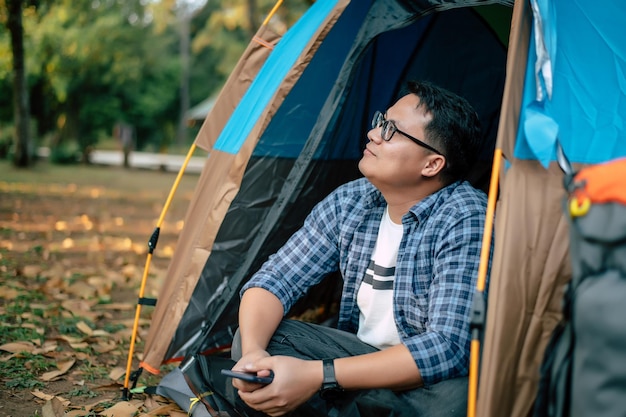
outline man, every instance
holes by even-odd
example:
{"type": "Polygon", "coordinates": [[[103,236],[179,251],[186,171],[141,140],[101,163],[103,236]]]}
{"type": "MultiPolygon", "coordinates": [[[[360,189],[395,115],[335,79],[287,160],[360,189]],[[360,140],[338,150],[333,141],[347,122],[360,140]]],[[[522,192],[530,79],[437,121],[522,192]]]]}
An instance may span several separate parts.
{"type": "Polygon", "coordinates": [[[431,84],[410,82],[407,93],[384,113],[375,114],[359,167],[364,177],[340,187],[315,207],[303,225],[277,253],[271,257],[243,288],[239,316],[239,339],[234,344],[235,370],[266,376],[273,372],[273,382],[267,385],[248,382],[234,378],[232,382],[242,400],[251,408],[277,417],[296,409],[293,415],[305,415],[312,409],[323,415],[325,406],[320,397],[334,399],[327,404],[345,409],[371,393],[390,408],[411,406],[411,415],[465,415],[470,336],[469,322],[471,305],[477,274],[486,207],[486,196],[463,180],[477,157],[480,141],[479,123],[476,114],[466,100],[431,84]],[[298,299],[329,273],[341,271],[344,281],[337,329],[286,320],[284,316],[298,299]]]}

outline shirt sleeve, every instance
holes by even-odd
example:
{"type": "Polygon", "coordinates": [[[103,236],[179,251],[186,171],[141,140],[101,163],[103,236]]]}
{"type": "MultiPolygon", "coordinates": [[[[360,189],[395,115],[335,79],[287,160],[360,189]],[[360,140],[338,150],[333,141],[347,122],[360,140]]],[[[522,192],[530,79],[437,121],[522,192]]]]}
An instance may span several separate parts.
{"type": "Polygon", "coordinates": [[[425,384],[430,385],[445,379],[467,375],[469,367],[470,333],[469,323],[473,296],[477,279],[485,217],[483,210],[472,210],[461,215],[449,216],[450,221],[447,227],[439,228],[438,241],[435,246],[435,257],[433,263],[433,276],[428,291],[428,319],[426,331],[404,341],[415,359],[425,384]]]}
{"type": "Polygon", "coordinates": [[[302,228],[292,235],[282,248],[272,255],[243,287],[240,294],[252,287],[258,287],[263,288],[272,293],[282,302],[285,315],[295,303],[299,299],[313,286],[318,283],[328,274],[338,269],[338,263],[339,255],[337,241],[337,217],[336,193],[333,193],[315,207],[306,219],[302,228]]]}

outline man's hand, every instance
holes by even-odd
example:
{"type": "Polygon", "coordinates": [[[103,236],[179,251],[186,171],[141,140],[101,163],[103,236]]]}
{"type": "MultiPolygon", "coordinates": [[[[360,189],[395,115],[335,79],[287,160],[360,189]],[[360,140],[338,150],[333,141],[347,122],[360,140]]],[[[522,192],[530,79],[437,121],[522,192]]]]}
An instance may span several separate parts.
{"type": "MultiPolygon", "coordinates": [[[[269,369],[256,369],[253,364],[262,359],[270,356],[267,351],[259,349],[248,353],[242,356],[232,369],[235,371],[250,372],[257,373],[258,376],[269,376],[270,372],[269,369]],[[254,368],[254,372],[248,368],[254,368]]],[[[247,382],[233,377],[233,386],[241,391],[248,392],[252,392],[266,385],[262,384],[247,382]]]]}
{"type": "Polygon", "coordinates": [[[256,372],[260,375],[269,374],[269,370],[274,371],[274,378],[272,383],[267,385],[255,384],[233,379],[233,385],[239,389],[239,395],[246,404],[252,408],[263,412],[271,416],[281,416],[293,410],[313,396],[320,388],[323,380],[322,361],[307,361],[291,357],[281,356],[264,357],[254,362],[243,363],[243,360],[247,355],[232,369],[242,370],[248,372],[256,372]],[[241,363],[244,368],[237,368],[241,363]]]}

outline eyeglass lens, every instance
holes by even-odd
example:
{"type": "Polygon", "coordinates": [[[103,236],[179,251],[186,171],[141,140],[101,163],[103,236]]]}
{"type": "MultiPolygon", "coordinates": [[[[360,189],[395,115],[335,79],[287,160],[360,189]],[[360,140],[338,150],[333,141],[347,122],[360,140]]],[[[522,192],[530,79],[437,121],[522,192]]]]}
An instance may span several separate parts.
{"type": "Polygon", "coordinates": [[[376,111],[372,119],[371,125],[373,129],[377,128],[382,126],[381,134],[382,140],[389,141],[393,135],[393,134],[397,129],[391,121],[385,120],[384,114],[380,111],[376,111]]]}

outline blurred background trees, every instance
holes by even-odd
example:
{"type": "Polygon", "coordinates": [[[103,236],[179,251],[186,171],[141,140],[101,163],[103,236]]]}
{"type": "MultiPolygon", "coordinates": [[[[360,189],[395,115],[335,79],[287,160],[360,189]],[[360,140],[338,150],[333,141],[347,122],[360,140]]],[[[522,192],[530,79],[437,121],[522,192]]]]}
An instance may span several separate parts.
{"type": "MultiPolygon", "coordinates": [[[[86,161],[92,148],[115,143],[112,137],[116,126],[132,126],[134,147],[139,150],[163,151],[174,145],[188,147],[197,132],[186,126],[186,113],[190,107],[217,93],[260,24],[275,3],[271,0],[0,0],[0,158],[11,157],[17,166],[28,166],[38,146],[49,146],[51,160],[58,162],[75,161],[78,154],[86,161]]],[[[283,5],[271,23],[276,31],[283,32],[310,6],[313,0],[291,0],[283,5]]]]}

